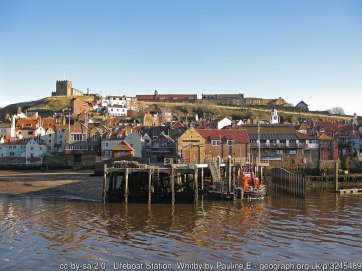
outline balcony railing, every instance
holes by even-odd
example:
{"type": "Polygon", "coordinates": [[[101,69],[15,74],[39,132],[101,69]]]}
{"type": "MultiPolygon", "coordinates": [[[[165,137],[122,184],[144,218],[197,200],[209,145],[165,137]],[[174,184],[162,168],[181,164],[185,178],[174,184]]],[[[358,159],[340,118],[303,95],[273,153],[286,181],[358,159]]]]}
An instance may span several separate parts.
{"type": "MultiPolygon", "coordinates": [[[[275,142],[271,143],[267,143],[263,142],[261,143],[260,144],[260,148],[304,148],[306,144],[304,143],[294,143],[296,142],[290,143],[277,143],[275,142]]],[[[251,148],[258,148],[259,146],[259,144],[255,142],[253,142],[249,145],[251,145],[251,148]]]]}

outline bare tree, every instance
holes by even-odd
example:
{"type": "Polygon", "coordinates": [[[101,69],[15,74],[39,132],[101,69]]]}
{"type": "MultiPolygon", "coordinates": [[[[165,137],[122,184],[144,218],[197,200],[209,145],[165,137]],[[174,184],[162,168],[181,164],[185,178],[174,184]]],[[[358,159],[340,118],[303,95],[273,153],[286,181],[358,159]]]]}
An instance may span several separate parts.
{"type": "Polygon", "coordinates": [[[339,115],[345,115],[345,112],[343,108],[339,107],[333,107],[333,108],[328,110],[330,114],[339,115]]]}

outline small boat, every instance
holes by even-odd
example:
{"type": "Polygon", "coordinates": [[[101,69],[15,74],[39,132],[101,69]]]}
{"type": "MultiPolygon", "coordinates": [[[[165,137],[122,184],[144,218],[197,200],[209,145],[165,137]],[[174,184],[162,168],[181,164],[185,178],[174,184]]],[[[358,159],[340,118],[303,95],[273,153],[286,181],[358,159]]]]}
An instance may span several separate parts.
{"type": "Polygon", "coordinates": [[[260,178],[255,177],[253,172],[244,172],[242,176],[241,184],[242,196],[245,199],[263,199],[266,195],[266,188],[264,184],[263,185],[259,179],[260,178]]]}

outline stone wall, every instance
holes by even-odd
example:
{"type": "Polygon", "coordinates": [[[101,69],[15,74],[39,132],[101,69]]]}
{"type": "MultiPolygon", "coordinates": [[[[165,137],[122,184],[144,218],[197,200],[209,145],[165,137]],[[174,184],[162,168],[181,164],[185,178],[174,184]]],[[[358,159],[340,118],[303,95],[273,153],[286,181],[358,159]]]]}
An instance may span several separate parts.
{"type": "Polygon", "coordinates": [[[9,164],[25,164],[26,162],[26,161],[25,157],[0,157],[0,164],[4,165],[9,164]]]}
{"type": "Polygon", "coordinates": [[[44,162],[47,166],[49,168],[63,168],[67,167],[66,158],[66,156],[64,155],[57,155],[55,156],[45,156],[44,158],[44,162]]]}

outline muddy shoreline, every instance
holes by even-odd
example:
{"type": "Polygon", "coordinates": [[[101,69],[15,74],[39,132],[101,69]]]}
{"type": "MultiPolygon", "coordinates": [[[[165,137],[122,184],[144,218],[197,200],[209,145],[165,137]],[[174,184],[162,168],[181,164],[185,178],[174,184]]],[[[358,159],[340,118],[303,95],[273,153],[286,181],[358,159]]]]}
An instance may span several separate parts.
{"type": "Polygon", "coordinates": [[[25,170],[21,171],[9,170],[0,170],[0,194],[7,195],[21,196],[22,195],[37,195],[74,198],[95,201],[101,201],[102,187],[103,184],[102,177],[98,176],[92,176],[93,170],[51,170],[44,172],[40,170],[25,170]]]}

